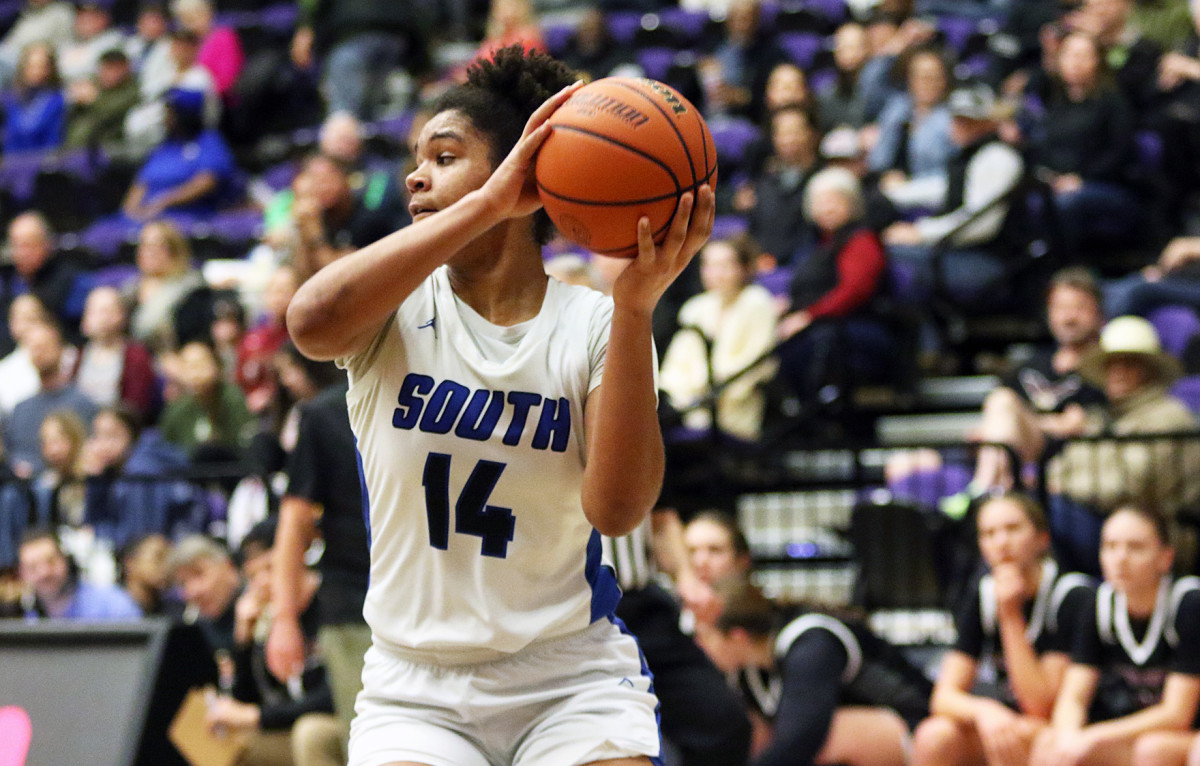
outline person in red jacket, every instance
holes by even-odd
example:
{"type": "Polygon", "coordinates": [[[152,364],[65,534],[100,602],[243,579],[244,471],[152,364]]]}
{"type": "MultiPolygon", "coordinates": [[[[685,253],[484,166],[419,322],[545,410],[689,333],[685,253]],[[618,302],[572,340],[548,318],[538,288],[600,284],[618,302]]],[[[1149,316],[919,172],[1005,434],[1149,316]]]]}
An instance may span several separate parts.
{"type": "Polygon", "coordinates": [[[882,283],[886,261],[884,251],[876,234],[863,223],[864,203],[859,181],[850,171],[840,168],[827,168],[813,176],[805,193],[804,210],[819,232],[819,242],[814,251],[794,268],[790,289],[790,303],[779,322],[777,330],[781,341],[779,377],[795,390],[802,403],[815,401],[823,388],[836,380],[835,358],[858,378],[876,375],[886,369],[894,343],[884,324],[871,313],[872,303],[882,283]]]}
{"type": "Polygon", "coordinates": [[[129,310],[116,287],[98,286],[88,293],[81,322],[81,329],[86,341],[81,349],[73,375],[78,388],[100,408],[122,403],[135,411],[144,423],[153,423],[161,404],[161,391],[151,355],[144,345],[130,339],[127,332],[129,310]]]}

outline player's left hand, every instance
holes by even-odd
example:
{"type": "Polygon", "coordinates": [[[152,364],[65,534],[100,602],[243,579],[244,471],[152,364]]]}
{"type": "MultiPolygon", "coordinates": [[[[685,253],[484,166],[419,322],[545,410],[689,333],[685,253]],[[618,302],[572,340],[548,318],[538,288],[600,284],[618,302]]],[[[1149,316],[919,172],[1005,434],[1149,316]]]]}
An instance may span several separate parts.
{"type": "Polygon", "coordinates": [[[686,193],[681,196],[673,222],[661,245],[655,246],[648,216],[638,221],[638,255],[617,279],[613,289],[613,297],[615,305],[639,311],[652,312],[660,297],[694,257],[711,235],[715,214],[715,196],[711,188],[704,184],[697,194],[686,193]]]}

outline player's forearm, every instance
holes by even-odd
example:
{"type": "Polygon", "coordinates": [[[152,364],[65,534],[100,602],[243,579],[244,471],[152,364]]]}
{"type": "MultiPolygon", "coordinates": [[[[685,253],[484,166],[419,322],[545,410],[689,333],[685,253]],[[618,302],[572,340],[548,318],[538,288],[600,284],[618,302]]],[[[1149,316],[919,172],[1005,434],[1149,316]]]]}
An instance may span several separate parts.
{"type": "Polygon", "coordinates": [[[937,685],[931,698],[930,705],[931,714],[946,717],[962,723],[968,723],[973,722],[981,706],[992,702],[992,700],[973,695],[959,688],[937,685]]]}
{"type": "Polygon", "coordinates": [[[304,553],[311,544],[315,534],[315,522],[312,505],[304,500],[292,497],[284,497],[281,503],[275,543],[273,547],[272,600],[276,617],[297,618],[301,611],[298,597],[305,567],[303,560],[304,553]]]}
{"type": "Polygon", "coordinates": [[[653,372],[654,366],[650,312],[625,310],[618,306],[614,311],[602,384],[596,392],[598,411],[588,438],[589,452],[582,487],[583,507],[590,522],[604,535],[619,536],[632,531],[652,508],[661,489],[665,460],[662,439],[658,421],[653,372]]]}
{"type": "Polygon", "coordinates": [[[1052,713],[1057,690],[1041,665],[1038,657],[1025,635],[1025,622],[1023,618],[1007,623],[1001,619],[1000,632],[1005,664],[1012,689],[1022,713],[1047,720],[1052,713]]]}
{"type": "Polygon", "coordinates": [[[287,323],[291,337],[301,351],[314,359],[332,359],[360,350],[396,309],[433,271],[474,240],[500,221],[493,207],[480,191],[468,194],[448,208],[397,231],[326,266],[300,287],[288,308],[287,323]]]}
{"type": "Polygon", "coordinates": [[[1165,730],[1184,731],[1191,725],[1191,718],[1183,715],[1167,704],[1159,703],[1133,714],[1101,723],[1090,725],[1087,729],[1099,746],[1131,741],[1138,736],[1151,731],[1165,730]]]}

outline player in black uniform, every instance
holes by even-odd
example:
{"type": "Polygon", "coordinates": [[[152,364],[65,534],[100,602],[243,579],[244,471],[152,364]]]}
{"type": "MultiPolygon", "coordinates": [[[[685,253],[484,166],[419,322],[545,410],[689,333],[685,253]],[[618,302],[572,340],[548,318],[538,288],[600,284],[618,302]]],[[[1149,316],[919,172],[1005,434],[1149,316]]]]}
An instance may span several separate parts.
{"type": "MultiPolygon", "coordinates": [[[[1100,559],[1105,578],[1074,640],[1071,662],[1054,709],[1051,727],[1039,734],[1030,761],[1031,766],[1123,766],[1133,763],[1136,742],[1140,762],[1157,740],[1144,735],[1163,731],[1182,732],[1194,726],[1200,692],[1200,586],[1194,578],[1173,579],[1171,574],[1174,552],[1168,540],[1166,519],[1155,511],[1127,506],[1113,512],[1102,527],[1100,559]]],[[[1183,763],[1187,743],[1176,751],[1176,763],[1183,763]]],[[[1148,760],[1156,766],[1166,766],[1171,760],[1148,760]]]]}
{"type": "Polygon", "coordinates": [[[990,766],[1025,766],[1034,737],[1049,718],[1059,686],[1069,663],[1070,640],[1075,624],[1086,609],[1093,591],[1091,580],[1083,575],[1062,573],[1049,555],[1049,534],[1046,516],[1038,504],[1025,495],[1011,493],[989,499],[978,510],[977,527],[980,552],[989,568],[956,617],[958,641],[943,660],[931,702],[932,714],[916,731],[913,762],[918,766],[963,766],[986,763],[990,766]]]}
{"type": "Polygon", "coordinates": [[[753,760],[754,766],[800,766],[808,764],[843,764],[847,766],[904,766],[910,728],[926,714],[930,682],[893,647],[872,632],[860,619],[804,608],[779,608],[742,577],[720,579],[714,586],[722,608],[715,626],[697,623],[697,638],[718,667],[729,673],[743,670],[741,684],[750,694],[748,702],[773,723],[773,736],[769,745],[753,760]]]}

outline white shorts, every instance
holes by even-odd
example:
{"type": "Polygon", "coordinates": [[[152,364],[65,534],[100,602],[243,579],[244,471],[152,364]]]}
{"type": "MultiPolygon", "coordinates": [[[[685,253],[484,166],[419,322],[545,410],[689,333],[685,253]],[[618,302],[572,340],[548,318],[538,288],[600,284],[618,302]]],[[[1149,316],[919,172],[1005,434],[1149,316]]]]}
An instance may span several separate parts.
{"type": "Polygon", "coordinates": [[[351,727],[349,766],[381,766],[403,760],[434,766],[578,766],[600,760],[647,756],[658,766],[661,742],[658,721],[658,702],[636,640],[611,621],[602,620],[577,633],[535,644],[512,656],[489,663],[457,666],[437,666],[415,663],[373,645],[366,654],[362,690],[356,702],[356,715],[351,727]]]}

